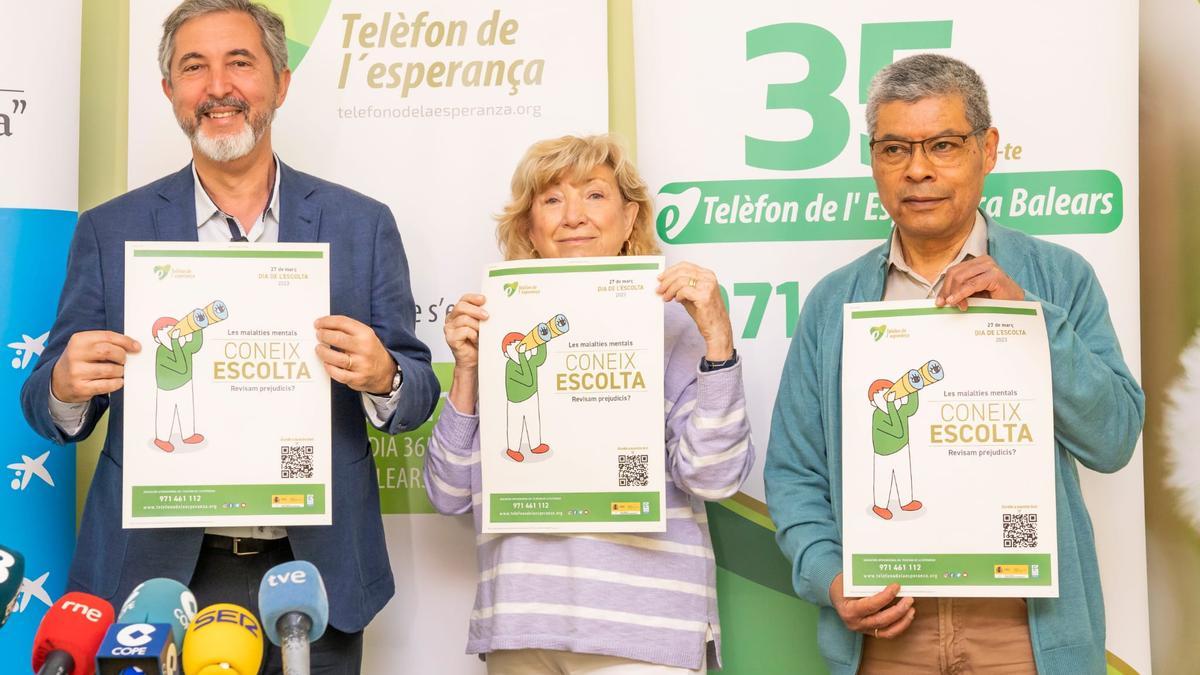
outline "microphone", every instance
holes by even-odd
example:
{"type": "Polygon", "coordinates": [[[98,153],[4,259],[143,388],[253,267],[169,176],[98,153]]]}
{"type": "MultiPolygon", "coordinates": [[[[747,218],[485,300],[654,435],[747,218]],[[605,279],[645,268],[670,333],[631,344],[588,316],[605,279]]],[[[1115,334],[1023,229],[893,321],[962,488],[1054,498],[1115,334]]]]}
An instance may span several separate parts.
{"type": "Polygon", "coordinates": [[[140,673],[146,675],[178,675],[178,652],[173,639],[173,628],[170,624],[158,623],[115,623],[109,629],[96,657],[96,675],[125,675],[129,673],[140,673]]]}
{"type": "Polygon", "coordinates": [[[19,595],[24,576],[25,566],[23,555],[14,549],[0,545],[0,628],[4,625],[8,619],[19,595]]]}
{"type": "Polygon", "coordinates": [[[233,604],[223,603],[208,606],[198,613],[186,631],[183,654],[183,667],[186,675],[255,675],[260,667],[263,655],[263,643],[261,627],[253,615],[246,609],[233,604]]]}
{"type": "Polygon", "coordinates": [[[106,630],[113,622],[114,610],[108,602],[96,596],[79,592],[72,592],[64,595],[46,612],[35,635],[32,662],[33,669],[40,675],[94,675],[95,657],[106,630]]]}
{"type": "Polygon", "coordinates": [[[191,591],[184,585],[176,580],[165,578],[154,578],[146,581],[134,588],[122,606],[117,621],[126,624],[138,623],[153,624],[168,624],[172,626],[172,633],[177,652],[182,651],[184,638],[187,628],[197,613],[197,602],[191,591]]]}
{"type": "Polygon", "coordinates": [[[320,573],[314,565],[306,561],[292,561],[272,567],[264,576],[259,589],[259,606],[266,634],[272,643],[281,647],[284,675],[309,675],[309,644],[323,635],[328,623],[328,599],[320,573]]]}

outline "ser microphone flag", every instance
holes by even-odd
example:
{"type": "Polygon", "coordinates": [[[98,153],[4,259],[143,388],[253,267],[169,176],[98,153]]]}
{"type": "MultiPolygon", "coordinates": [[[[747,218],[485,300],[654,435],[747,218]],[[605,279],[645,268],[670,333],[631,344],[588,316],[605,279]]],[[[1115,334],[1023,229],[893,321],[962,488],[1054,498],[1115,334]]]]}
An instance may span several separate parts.
{"type": "Polygon", "coordinates": [[[184,639],[183,662],[185,675],[255,675],[260,668],[263,654],[263,641],[261,627],[254,615],[244,608],[233,604],[223,603],[208,606],[198,613],[188,628],[184,639]]]}

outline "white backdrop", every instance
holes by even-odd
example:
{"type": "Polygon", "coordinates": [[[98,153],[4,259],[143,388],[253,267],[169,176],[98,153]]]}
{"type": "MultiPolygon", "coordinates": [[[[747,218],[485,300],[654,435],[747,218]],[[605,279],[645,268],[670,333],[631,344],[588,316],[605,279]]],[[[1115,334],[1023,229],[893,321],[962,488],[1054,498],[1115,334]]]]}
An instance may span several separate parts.
{"type": "MultiPolygon", "coordinates": [[[[524,150],[535,140],[571,133],[598,133],[608,129],[607,15],[605,3],[595,0],[565,4],[522,2],[491,3],[475,0],[406,7],[386,0],[333,0],[322,18],[314,14],[323,3],[267,2],[288,20],[290,40],[311,41],[273,126],[274,149],[291,167],[349,186],[391,206],[406,248],[415,300],[419,307],[417,336],[432,348],[434,363],[451,361],[441,330],[447,307],[465,292],[477,292],[483,264],[498,261],[493,218],[507,199],[511,174],[524,150]],[[402,13],[411,26],[423,10],[423,24],[447,22],[465,21],[463,45],[439,46],[362,46],[359,30],[366,21],[396,26],[402,13]],[[486,82],[487,63],[503,60],[505,76],[501,85],[464,85],[470,61],[485,62],[479,82],[486,82]],[[389,88],[389,74],[369,79],[374,62],[390,73],[394,63],[402,63],[399,87],[389,88]],[[494,45],[478,45],[480,27],[490,19],[496,27],[494,45]],[[422,64],[426,76],[421,85],[403,86],[412,64],[422,64]],[[445,63],[437,88],[428,84],[439,63],[445,63]],[[292,28],[320,25],[311,37],[292,28]],[[346,58],[351,61],[345,78],[341,77],[346,58]]],[[[373,440],[410,458],[376,457],[394,471],[381,474],[388,547],[396,580],[396,596],[367,630],[364,672],[479,673],[484,669],[478,659],[463,655],[477,572],[470,519],[430,515],[418,471],[428,428],[407,438],[373,440]]],[[[163,20],[175,3],[170,0],[133,0],[130,11],[129,142],[128,185],[132,188],[184,167],[191,152],[162,93],[155,54],[163,20]]]]}
{"type": "MultiPolygon", "coordinates": [[[[866,85],[879,66],[918,51],[938,51],[964,60],[978,70],[988,87],[994,124],[999,128],[1001,156],[988,190],[1006,194],[1001,223],[1051,234],[1044,237],[1077,250],[1092,263],[1109,299],[1111,316],[1128,364],[1140,378],[1138,232],[1137,3],[1127,1],[1101,5],[1075,0],[1050,5],[1024,0],[1000,6],[934,2],[914,6],[861,1],[831,5],[766,2],[738,4],[661,1],[634,4],[639,166],[657,197],[660,233],[676,232],[666,247],[669,259],[687,259],[714,268],[730,296],[735,335],[757,331],[737,344],[744,357],[752,426],[764,446],[794,314],[811,287],[821,278],[886,238],[888,223],[864,224],[861,218],[843,219],[841,197],[870,185],[870,169],[861,160],[866,85]],[[814,196],[818,191],[838,202],[837,215],[828,224],[798,223],[779,228],[750,224],[722,224],[720,214],[704,198],[730,195],[756,202],[760,194],[814,196]],[[1050,185],[1102,192],[1112,190],[1119,179],[1113,212],[1075,217],[1013,217],[1011,186],[1050,185]],[[766,168],[763,153],[747,152],[746,136],[776,142],[810,137],[817,140],[783,158],[789,168],[766,168]],[[766,301],[760,323],[753,315],[759,293],[766,301]],[[771,86],[779,84],[777,105],[768,104],[771,86]],[[674,203],[680,214],[664,215],[674,203]],[[1052,171],[1048,176],[1015,176],[1052,171]]],[[[1107,477],[1082,469],[1084,490],[1095,527],[1107,615],[1109,650],[1141,672],[1150,672],[1142,458],[1140,445],[1128,467],[1107,477]]],[[[763,500],[762,453],[744,491],[763,500]]]]}
{"type": "MultiPolygon", "coordinates": [[[[1048,6],[1026,0],[984,10],[947,2],[901,7],[859,0],[834,8],[773,1],[740,5],[659,0],[634,4],[639,161],[661,208],[684,200],[669,193],[695,186],[701,196],[861,193],[868,200],[869,171],[860,158],[865,82],[878,66],[914,50],[946,50],[977,67],[989,87],[1002,153],[992,186],[1012,203],[1012,186],[1115,191],[1115,213],[1064,217],[999,216],[999,221],[1035,230],[1084,254],[1097,269],[1127,361],[1139,374],[1138,230],[1137,103],[1137,7],[1130,1],[1099,6],[1077,0],[1048,6]],[[746,152],[746,137],[782,141],[810,135],[818,140],[791,153],[746,152]],[[768,107],[768,86],[810,79],[828,86],[776,90],[787,108],[768,107]],[[725,181],[783,179],[782,184],[750,185],[725,181]],[[777,24],[809,25],[758,31],[777,24]],[[748,47],[764,53],[748,59],[748,47]]],[[[477,46],[475,32],[497,7],[477,0],[434,5],[425,21],[466,20],[467,38],[463,46],[366,48],[347,36],[347,14],[361,14],[359,21],[414,19],[423,7],[404,8],[379,0],[333,0],[321,20],[312,13],[327,3],[273,0],[292,24],[311,29],[290,35],[310,50],[296,70],[289,99],[277,116],[273,139],[283,161],[388,202],[397,217],[411,266],[420,337],[433,348],[435,362],[449,361],[440,326],[449,304],[476,285],[481,265],[496,260],[492,217],[505,201],[511,171],[524,148],[536,138],[607,130],[608,88],[605,3],[502,3],[500,20],[517,19],[512,45],[477,46]],[[369,66],[394,64],[424,64],[500,60],[532,79],[529,61],[543,59],[539,82],[492,86],[370,87],[369,66]]],[[[730,296],[739,351],[744,354],[752,425],[765,449],[770,413],[795,313],[814,282],[886,237],[886,224],[854,220],[772,229],[768,242],[755,227],[704,223],[706,203],[698,200],[695,214],[665,247],[671,260],[688,259],[716,269],[730,296]],[[681,243],[685,238],[731,237],[741,243],[681,243]]],[[[390,441],[404,460],[379,456],[380,467],[396,465],[382,477],[386,526],[398,594],[368,630],[367,671],[480,672],[478,662],[461,654],[476,574],[470,522],[427,514],[417,473],[424,443],[420,434],[390,441]]],[[[1112,477],[1082,472],[1100,553],[1110,650],[1140,671],[1149,672],[1141,449],[1128,467],[1112,477]]],[[[184,166],[189,150],[160,91],[154,52],[170,0],[132,0],[130,9],[129,184],[132,188],[184,166]]],[[[762,500],[760,469],[743,489],[762,500]]]]}

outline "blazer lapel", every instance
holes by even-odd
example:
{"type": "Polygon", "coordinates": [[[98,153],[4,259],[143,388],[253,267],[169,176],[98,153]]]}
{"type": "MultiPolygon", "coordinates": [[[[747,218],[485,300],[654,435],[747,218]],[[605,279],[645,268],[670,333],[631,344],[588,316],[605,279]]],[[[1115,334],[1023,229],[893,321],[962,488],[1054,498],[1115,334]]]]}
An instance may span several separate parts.
{"type": "Polygon", "coordinates": [[[194,180],[190,163],[184,169],[176,173],[160,187],[158,194],[165,202],[154,211],[154,223],[157,241],[198,241],[196,217],[194,180]]]}
{"type": "Polygon", "coordinates": [[[316,183],[308,176],[292,169],[281,161],[280,166],[280,211],[278,215],[280,224],[279,242],[317,242],[319,234],[321,211],[320,207],[307,199],[316,188],[316,183]]]}

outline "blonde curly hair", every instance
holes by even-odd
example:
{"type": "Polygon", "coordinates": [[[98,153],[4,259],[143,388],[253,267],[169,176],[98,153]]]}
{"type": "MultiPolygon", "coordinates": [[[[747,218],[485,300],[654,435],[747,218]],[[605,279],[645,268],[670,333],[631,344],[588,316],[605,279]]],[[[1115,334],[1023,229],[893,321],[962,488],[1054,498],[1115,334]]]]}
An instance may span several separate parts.
{"type": "Polygon", "coordinates": [[[530,217],[534,197],[563,178],[581,179],[598,166],[606,164],[613,170],[622,198],[638,204],[638,212],[628,240],[624,244],[619,255],[654,255],[660,252],[653,228],[653,206],[646,184],[629,158],[622,144],[610,133],[583,137],[568,136],[536,142],[525,153],[514,172],[511,183],[512,197],[498,217],[497,238],[500,249],[506,260],[540,258],[529,237],[530,217]]]}

